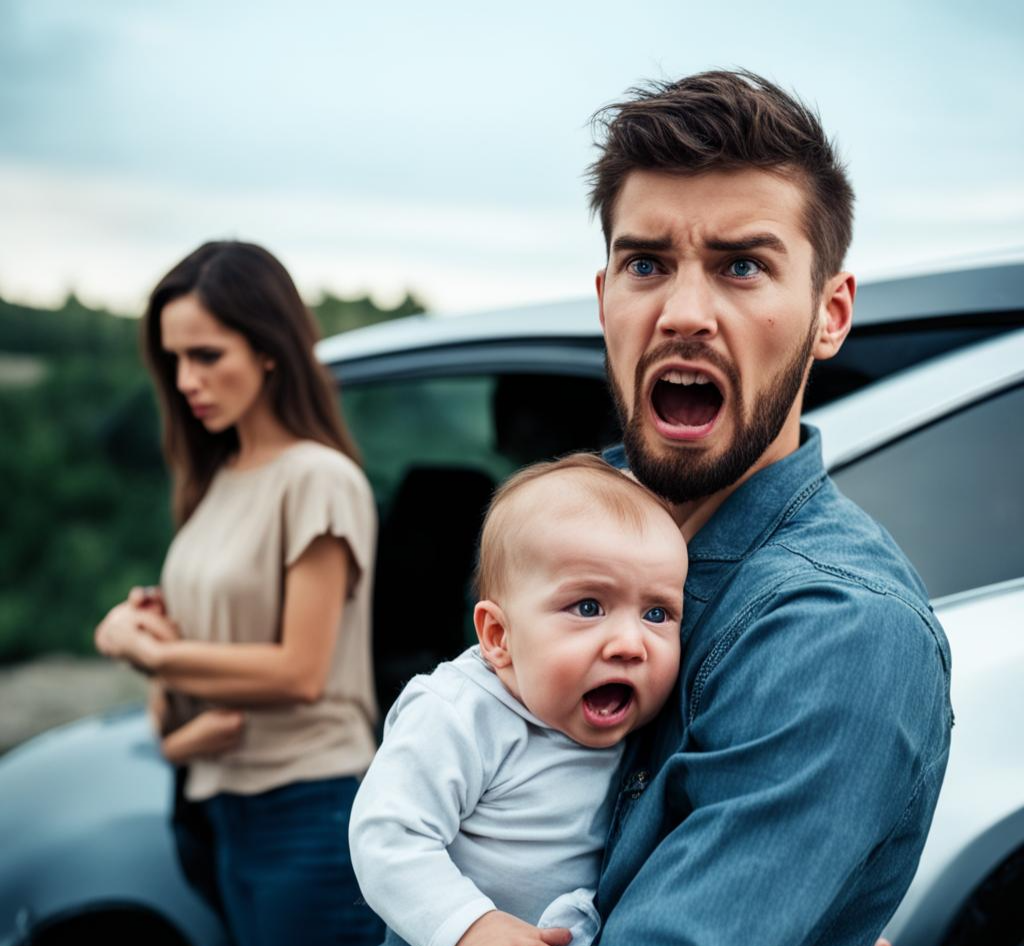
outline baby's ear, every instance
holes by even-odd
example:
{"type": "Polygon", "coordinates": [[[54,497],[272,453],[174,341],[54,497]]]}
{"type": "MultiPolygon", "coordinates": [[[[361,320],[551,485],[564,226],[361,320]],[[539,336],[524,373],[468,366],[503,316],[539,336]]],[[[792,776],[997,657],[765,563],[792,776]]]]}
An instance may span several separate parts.
{"type": "Polygon", "coordinates": [[[474,623],[480,645],[482,655],[493,668],[499,669],[509,666],[511,662],[508,644],[507,621],[501,608],[494,601],[484,600],[477,603],[474,610],[474,623]]]}

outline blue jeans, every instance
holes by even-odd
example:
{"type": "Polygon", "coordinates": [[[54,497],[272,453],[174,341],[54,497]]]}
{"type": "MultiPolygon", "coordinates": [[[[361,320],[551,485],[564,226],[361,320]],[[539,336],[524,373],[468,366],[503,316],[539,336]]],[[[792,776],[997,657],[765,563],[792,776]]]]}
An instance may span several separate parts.
{"type": "Polygon", "coordinates": [[[276,946],[294,941],[309,946],[377,946],[383,936],[383,925],[362,899],[351,864],[347,841],[349,814],[358,783],[355,778],[345,777],[299,782],[253,796],[223,793],[204,802],[215,836],[218,878],[230,932],[238,946],[276,946]]]}

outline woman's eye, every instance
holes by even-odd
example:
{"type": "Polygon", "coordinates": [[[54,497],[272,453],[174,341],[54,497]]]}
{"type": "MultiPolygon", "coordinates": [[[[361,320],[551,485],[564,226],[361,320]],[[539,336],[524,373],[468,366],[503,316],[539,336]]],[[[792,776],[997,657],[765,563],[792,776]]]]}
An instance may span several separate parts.
{"type": "Polygon", "coordinates": [[[646,277],[655,274],[656,270],[656,265],[653,259],[645,257],[640,257],[630,261],[627,265],[627,269],[634,275],[642,277],[646,277]]]}
{"type": "Polygon", "coordinates": [[[644,620],[653,623],[663,623],[668,620],[668,613],[663,607],[655,607],[648,610],[644,615],[644,620]]]}
{"type": "Polygon", "coordinates": [[[574,613],[586,618],[600,616],[602,612],[599,602],[595,599],[588,598],[580,601],[571,606],[570,610],[574,613]]]}
{"type": "Polygon", "coordinates": [[[743,279],[750,278],[762,272],[762,268],[759,263],[751,259],[738,259],[733,261],[728,265],[727,270],[728,275],[743,279]]]}
{"type": "Polygon", "coordinates": [[[208,365],[212,364],[219,360],[222,353],[217,350],[209,349],[211,350],[199,350],[193,354],[194,359],[201,364],[208,365]]]}

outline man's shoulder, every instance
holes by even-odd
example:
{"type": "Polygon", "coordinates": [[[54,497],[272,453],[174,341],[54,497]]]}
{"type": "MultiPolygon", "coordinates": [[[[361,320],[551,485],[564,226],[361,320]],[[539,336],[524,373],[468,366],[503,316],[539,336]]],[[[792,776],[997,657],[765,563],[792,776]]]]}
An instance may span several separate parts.
{"type": "Polygon", "coordinates": [[[704,678],[718,666],[737,643],[746,638],[742,652],[759,652],[761,643],[769,642],[776,657],[789,652],[795,664],[803,661],[806,655],[849,663],[852,659],[866,667],[888,662],[926,662],[938,673],[948,675],[949,651],[945,636],[929,605],[926,590],[910,562],[884,528],[842,494],[827,478],[816,492],[740,561],[720,566],[721,573],[696,592],[705,594],[695,654],[699,663],[698,678],[704,678]]]}
{"type": "Polygon", "coordinates": [[[799,509],[782,521],[761,546],[754,551],[744,565],[748,570],[774,570],[777,579],[780,569],[792,573],[792,581],[804,580],[817,583],[830,577],[838,582],[849,583],[868,593],[894,596],[904,600],[914,609],[928,609],[928,596],[924,584],[910,561],[886,529],[855,503],[843,495],[829,478],[825,478],[820,487],[799,509]]]}

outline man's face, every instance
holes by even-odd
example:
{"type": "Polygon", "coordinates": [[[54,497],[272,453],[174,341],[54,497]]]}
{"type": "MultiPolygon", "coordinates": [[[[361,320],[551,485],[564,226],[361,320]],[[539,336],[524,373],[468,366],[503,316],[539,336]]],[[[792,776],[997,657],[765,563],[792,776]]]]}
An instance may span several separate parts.
{"type": "Polygon", "coordinates": [[[624,429],[624,440],[631,467],[640,480],[675,504],[715,494],[796,449],[799,437],[800,395],[820,330],[819,308],[811,292],[813,249],[802,227],[803,192],[788,179],[757,169],[684,176],[637,170],[628,175],[615,204],[608,267],[597,279],[610,379],[624,429]]]}

